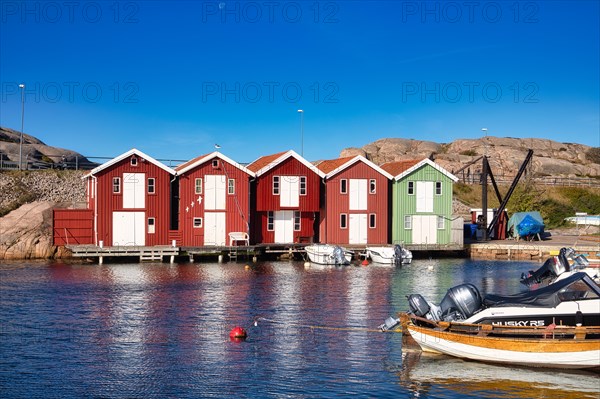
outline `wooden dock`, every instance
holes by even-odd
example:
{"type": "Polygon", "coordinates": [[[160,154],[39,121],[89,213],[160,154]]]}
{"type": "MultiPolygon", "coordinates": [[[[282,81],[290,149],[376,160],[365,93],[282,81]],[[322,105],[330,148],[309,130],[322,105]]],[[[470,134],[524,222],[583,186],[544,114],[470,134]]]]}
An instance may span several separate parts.
{"type": "Polygon", "coordinates": [[[138,257],[140,262],[149,261],[163,261],[165,257],[169,257],[172,264],[174,262],[174,258],[180,254],[180,248],[171,246],[103,246],[103,247],[92,245],[67,245],[66,248],[70,250],[74,257],[89,258],[98,258],[98,263],[102,265],[104,258],[119,257],[138,257]]]}

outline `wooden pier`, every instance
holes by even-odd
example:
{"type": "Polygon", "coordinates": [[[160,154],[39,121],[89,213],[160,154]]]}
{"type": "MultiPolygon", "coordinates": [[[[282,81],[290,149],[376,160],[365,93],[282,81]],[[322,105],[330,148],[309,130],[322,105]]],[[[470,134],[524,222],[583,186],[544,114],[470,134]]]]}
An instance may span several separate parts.
{"type": "Polygon", "coordinates": [[[139,257],[140,262],[149,261],[163,261],[165,257],[169,256],[171,264],[174,262],[174,258],[180,254],[180,248],[171,246],[103,246],[103,247],[92,245],[67,245],[66,248],[70,250],[74,257],[89,258],[98,258],[98,263],[102,265],[104,258],[117,257],[139,257]]]}

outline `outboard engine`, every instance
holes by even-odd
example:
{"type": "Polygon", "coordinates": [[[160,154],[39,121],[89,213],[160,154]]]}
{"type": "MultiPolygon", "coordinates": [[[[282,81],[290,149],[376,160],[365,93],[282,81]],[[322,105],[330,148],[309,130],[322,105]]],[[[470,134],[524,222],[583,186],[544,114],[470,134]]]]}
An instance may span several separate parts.
{"type": "Polygon", "coordinates": [[[403,261],[403,257],[404,253],[402,248],[400,245],[396,244],[395,246],[394,244],[394,263],[397,265],[402,263],[403,261]]]}
{"type": "Polygon", "coordinates": [[[468,318],[481,308],[482,302],[481,296],[477,288],[473,285],[468,283],[456,286],[449,289],[439,305],[440,311],[440,319],[447,321],[463,320],[468,318]]]}
{"type": "Polygon", "coordinates": [[[331,255],[333,259],[335,264],[344,265],[346,262],[344,251],[341,247],[337,246],[335,246],[333,250],[331,255]]]}
{"type": "Polygon", "coordinates": [[[553,279],[557,277],[561,274],[571,269],[570,265],[566,257],[565,248],[560,250],[559,255],[547,259],[543,265],[537,271],[530,271],[528,275],[522,274],[521,277],[521,283],[527,286],[531,286],[533,284],[538,284],[547,279],[553,279]]]}
{"type": "Polygon", "coordinates": [[[417,316],[426,318],[430,320],[439,321],[441,313],[440,307],[436,305],[425,300],[423,296],[419,294],[412,294],[407,296],[410,312],[417,316]]]}

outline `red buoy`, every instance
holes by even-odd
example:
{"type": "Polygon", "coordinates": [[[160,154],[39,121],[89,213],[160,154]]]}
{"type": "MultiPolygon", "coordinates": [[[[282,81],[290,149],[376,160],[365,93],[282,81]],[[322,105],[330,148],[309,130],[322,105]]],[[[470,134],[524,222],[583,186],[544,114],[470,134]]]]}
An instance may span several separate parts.
{"type": "Polygon", "coordinates": [[[369,265],[369,261],[366,259],[364,260],[363,260],[361,264],[363,265],[361,266],[367,266],[369,265]]]}
{"type": "Polygon", "coordinates": [[[236,326],[231,330],[229,335],[231,340],[234,341],[238,341],[245,340],[247,336],[245,329],[239,326],[236,326]]]}

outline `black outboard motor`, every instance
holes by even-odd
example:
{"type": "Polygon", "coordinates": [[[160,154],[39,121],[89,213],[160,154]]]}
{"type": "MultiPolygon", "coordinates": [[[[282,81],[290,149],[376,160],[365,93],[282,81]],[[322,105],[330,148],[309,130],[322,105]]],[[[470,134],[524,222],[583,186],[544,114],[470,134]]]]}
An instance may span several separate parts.
{"type": "Polygon", "coordinates": [[[562,248],[557,256],[549,258],[538,270],[529,272],[529,275],[522,274],[520,282],[528,287],[534,284],[539,284],[548,279],[554,279],[563,273],[572,270],[566,255],[570,253],[567,248],[562,248]]]}

